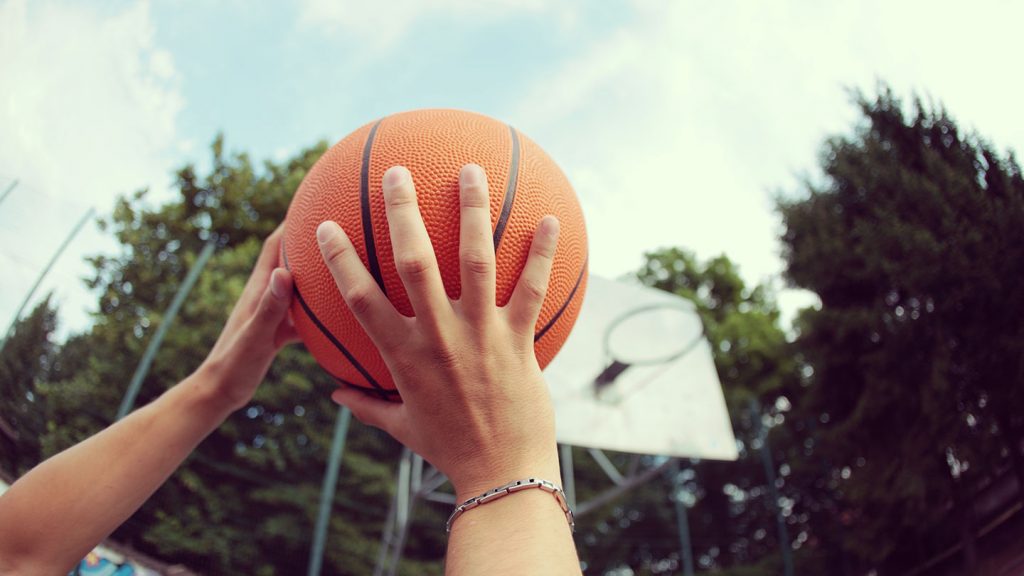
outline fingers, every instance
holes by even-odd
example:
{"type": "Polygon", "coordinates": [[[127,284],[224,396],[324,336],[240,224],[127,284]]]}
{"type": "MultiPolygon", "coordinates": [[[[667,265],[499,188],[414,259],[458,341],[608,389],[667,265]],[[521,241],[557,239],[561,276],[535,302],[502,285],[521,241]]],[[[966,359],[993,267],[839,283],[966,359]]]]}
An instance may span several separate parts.
{"type": "Polygon", "coordinates": [[[396,166],[389,169],[383,176],[383,190],[386,212],[396,267],[417,317],[435,323],[439,315],[451,308],[442,282],[433,248],[420,214],[411,174],[404,167],[396,166]]]}
{"type": "Polygon", "coordinates": [[[513,330],[533,337],[535,327],[546,293],[559,231],[559,223],[554,216],[545,216],[539,224],[532,242],[529,255],[506,309],[508,321],[513,330]]]}
{"type": "Polygon", "coordinates": [[[490,204],[486,176],[482,168],[474,164],[470,164],[463,167],[460,174],[460,237],[459,244],[461,283],[461,296],[462,310],[472,318],[480,318],[494,310],[495,300],[495,256],[491,225],[490,204]]]}
{"type": "Polygon", "coordinates": [[[240,297],[234,309],[242,311],[244,317],[251,316],[255,311],[262,296],[263,290],[267,285],[269,275],[278,265],[281,238],[284,227],[283,222],[265,239],[261,251],[240,297]]]}
{"type": "Polygon", "coordinates": [[[279,258],[281,239],[284,229],[284,221],[264,240],[264,242],[258,262],[260,263],[269,262],[276,263],[279,258]]]}
{"type": "Polygon", "coordinates": [[[292,278],[290,273],[281,267],[272,270],[269,280],[260,299],[255,312],[251,317],[245,331],[245,337],[249,342],[249,347],[261,347],[269,344],[275,351],[281,347],[277,342],[266,337],[267,334],[276,334],[281,324],[287,322],[287,316],[292,294],[292,278]]]}
{"type": "Polygon", "coordinates": [[[269,275],[273,269],[278,266],[280,255],[280,246],[284,228],[283,221],[264,241],[259,257],[250,278],[251,283],[262,286],[265,281],[264,275],[269,275]]]}
{"type": "Polygon", "coordinates": [[[274,337],[274,346],[278,349],[288,344],[300,341],[301,339],[290,317],[286,317],[277,328],[274,337]]]}
{"type": "Polygon", "coordinates": [[[341,387],[333,392],[331,397],[333,401],[340,405],[348,407],[356,418],[362,423],[382,429],[398,439],[402,436],[401,427],[403,418],[400,412],[403,408],[403,404],[391,402],[371,397],[364,393],[349,387],[341,387]]]}
{"type": "Polygon", "coordinates": [[[364,265],[347,235],[336,223],[328,221],[320,224],[316,232],[318,242],[323,259],[332,276],[341,295],[352,312],[378,348],[388,349],[392,336],[400,331],[395,328],[403,319],[383,293],[364,265]]]}

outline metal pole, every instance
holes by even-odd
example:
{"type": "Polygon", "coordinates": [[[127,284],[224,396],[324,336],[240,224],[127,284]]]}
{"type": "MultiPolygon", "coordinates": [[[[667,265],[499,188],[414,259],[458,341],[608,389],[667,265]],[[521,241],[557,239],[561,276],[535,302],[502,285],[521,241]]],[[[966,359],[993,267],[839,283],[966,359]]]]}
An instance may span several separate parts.
{"type": "Polygon", "coordinates": [[[688,520],[687,507],[677,495],[673,498],[676,511],[681,547],[681,553],[684,572],[684,576],[693,576],[694,572],[693,557],[688,520]]]}
{"type": "Polygon", "coordinates": [[[346,407],[341,407],[337,415],[331,451],[322,486],[317,520],[314,533],[314,541],[311,549],[308,576],[319,576],[321,570],[331,509],[336,488],[340,466],[345,445],[345,441],[351,418],[351,411],[346,407]]]}
{"type": "Polygon", "coordinates": [[[423,467],[424,461],[422,457],[415,453],[412,453],[412,465],[411,490],[414,494],[418,494],[421,489],[423,482],[423,467]]]}
{"type": "Polygon", "coordinates": [[[405,525],[408,519],[409,507],[410,502],[411,462],[411,451],[407,448],[403,448],[403,452],[399,464],[399,469],[397,498],[397,522],[400,527],[405,525]]]}
{"type": "Polygon", "coordinates": [[[0,344],[0,353],[8,339],[12,334],[22,313],[47,275],[61,255],[93,215],[95,210],[91,207],[72,230],[46,265],[17,310],[0,344]]]}
{"type": "Polygon", "coordinates": [[[415,495],[412,491],[412,453],[408,448],[404,448],[399,467],[398,503],[396,520],[398,529],[397,540],[394,544],[388,571],[388,576],[396,576],[411,522],[412,509],[415,502],[415,495]]]}
{"type": "Polygon", "coordinates": [[[121,419],[131,411],[143,381],[160,346],[184,301],[189,293],[216,247],[216,241],[210,241],[205,245],[165,313],[157,330],[150,342],[131,380],[127,391],[117,412],[117,420],[121,419]]]}
{"type": "Polygon", "coordinates": [[[688,506],[683,500],[682,496],[684,488],[681,476],[680,462],[677,458],[674,469],[671,498],[675,506],[680,542],[681,557],[684,576],[693,576],[694,571],[692,545],[688,521],[688,506]]]}
{"type": "Polygon", "coordinates": [[[651,467],[639,474],[626,478],[622,484],[613,487],[582,503],[575,509],[575,519],[580,519],[629,491],[651,480],[660,474],[673,463],[673,459],[668,459],[660,464],[651,467]]]}
{"type": "Polygon", "coordinates": [[[388,576],[395,576],[397,575],[401,559],[404,552],[404,547],[406,543],[411,523],[407,519],[406,523],[402,525],[397,537],[397,541],[392,554],[391,564],[388,572],[388,576]]]}
{"type": "Polygon", "coordinates": [[[381,542],[379,547],[377,560],[373,576],[383,576],[388,559],[388,555],[394,535],[397,512],[397,484],[396,487],[396,495],[391,501],[384,529],[382,533],[381,542]]]}
{"type": "Polygon", "coordinates": [[[394,574],[401,556],[408,526],[408,521],[414,496],[411,492],[413,479],[412,462],[412,452],[404,446],[399,462],[395,486],[395,494],[391,501],[387,522],[382,537],[376,565],[373,576],[381,576],[394,574]]]}
{"type": "Polygon", "coordinates": [[[598,449],[590,448],[588,451],[596,462],[602,469],[612,482],[617,485],[622,485],[626,480],[603,451],[598,449]]]}
{"type": "Polygon", "coordinates": [[[561,454],[561,462],[563,479],[563,490],[567,503],[571,509],[576,510],[576,499],[574,479],[574,473],[572,457],[572,445],[563,444],[560,448],[561,454]]]}
{"type": "Polygon", "coordinates": [[[778,505],[779,496],[777,491],[775,471],[768,440],[768,431],[762,429],[760,405],[755,398],[750,403],[751,416],[754,420],[755,430],[762,443],[761,450],[762,461],[765,471],[769,492],[769,510],[774,512],[776,519],[780,551],[783,563],[785,576],[794,576],[794,569],[791,545],[784,519],[778,505]]]}
{"type": "Polygon", "coordinates": [[[8,187],[2,195],[0,195],[0,203],[2,203],[18,184],[19,182],[16,178],[8,187]]]}

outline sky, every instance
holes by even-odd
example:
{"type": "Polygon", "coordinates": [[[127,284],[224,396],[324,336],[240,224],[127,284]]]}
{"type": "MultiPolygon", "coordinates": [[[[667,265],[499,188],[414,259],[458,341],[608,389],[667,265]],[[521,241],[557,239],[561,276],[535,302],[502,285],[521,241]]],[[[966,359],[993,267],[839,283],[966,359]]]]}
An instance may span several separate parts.
{"type": "MultiPolygon", "coordinates": [[[[850,90],[873,92],[881,80],[905,98],[916,94],[943,104],[964,127],[977,130],[1002,150],[1024,148],[1024,119],[1017,59],[1024,51],[1024,4],[997,0],[970,2],[819,2],[808,0],[758,2],[614,0],[545,2],[538,0],[314,0],[271,2],[161,0],[108,2],[0,0],[0,196],[15,179],[18,184],[0,205],[0,330],[5,328],[56,248],[89,209],[108,215],[118,197],[148,188],[151,203],[169,199],[172,171],[189,162],[205,166],[213,137],[223,132],[229,149],[260,159],[282,159],[322,139],[333,142],[370,120],[398,111],[434,107],[470,109],[507,121],[539,143],[564,169],[580,197],[589,230],[591,272],[615,278],[640,267],[644,251],[681,245],[705,259],[724,253],[735,261],[748,283],[773,282],[787,318],[815,298],[783,284],[776,196],[800,194],[802,178],[815,177],[818,151],[827,136],[849,132],[857,119],[850,90]]],[[[113,241],[90,222],[61,257],[30,304],[51,291],[61,308],[61,334],[87,328],[96,299],[81,281],[90,271],[84,257],[114,250],[113,241]]]]}

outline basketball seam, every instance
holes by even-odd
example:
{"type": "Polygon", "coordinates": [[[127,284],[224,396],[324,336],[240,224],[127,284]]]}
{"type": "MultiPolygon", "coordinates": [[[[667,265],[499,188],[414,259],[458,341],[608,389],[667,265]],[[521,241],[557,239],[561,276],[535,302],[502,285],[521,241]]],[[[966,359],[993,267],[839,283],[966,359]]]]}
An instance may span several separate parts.
{"type": "Polygon", "coordinates": [[[372,386],[377,389],[384,390],[376,381],[368,371],[359,363],[351,352],[342,344],[334,336],[311,310],[299,291],[295,288],[295,294],[303,310],[307,316],[317,327],[321,332],[349,361],[372,386]]]}
{"type": "Polygon", "coordinates": [[[512,140],[512,145],[511,158],[508,178],[502,208],[497,221],[493,237],[493,241],[495,252],[497,251],[509,218],[516,193],[521,152],[519,138],[516,131],[512,126],[508,126],[512,140]]]}
{"type": "Polygon", "coordinates": [[[375,396],[382,399],[389,400],[399,396],[399,392],[395,390],[376,388],[372,388],[360,385],[342,378],[321,365],[321,367],[325,372],[339,383],[356,389],[365,394],[375,396]]]}
{"type": "Polygon", "coordinates": [[[360,172],[360,196],[362,223],[367,257],[371,274],[383,292],[386,294],[386,288],[384,283],[376,250],[369,194],[369,172],[372,147],[378,128],[384,119],[382,118],[373,125],[365,143],[362,156],[362,162],[360,172]]]}
{"type": "Polygon", "coordinates": [[[535,343],[539,341],[554,325],[563,315],[569,305],[573,300],[582,282],[587,266],[587,260],[585,259],[577,280],[570,294],[566,300],[549,321],[542,329],[537,332],[534,338],[535,343]]]}
{"type": "MultiPolygon", "coordinates": [[[[355,357],[327,328],[313,312],[299,290],[297,284],[293,282],[293,291],[303,311],[319,330],[346,358],[359,373],[372,385],[374,389],[384,394],[388,393],[358,361],[355,357]]],[[[284,265],[287,270],[291,271],[285,248],[285,243],[282,238],[281,247],[281,253],[284,265]]],[[[337,380],[364,390],[371,390],[371,389],[344,381],[322,366],[325,371],[337,380]]]]}

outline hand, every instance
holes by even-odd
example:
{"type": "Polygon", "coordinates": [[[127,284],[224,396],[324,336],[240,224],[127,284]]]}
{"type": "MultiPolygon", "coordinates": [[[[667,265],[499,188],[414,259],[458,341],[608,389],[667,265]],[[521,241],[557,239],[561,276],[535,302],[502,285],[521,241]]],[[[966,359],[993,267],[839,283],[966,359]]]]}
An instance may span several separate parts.
{"type": "Polygon", "coordinates": [[[257,263],[216,344],[198,371],[154,400],[94,436],[46,460],[14,484],[4,496],[0,511],[0,574],[65,574],[86,554],[130,516],[148,499],[205,437],[222,423],[230,411],[245,405],[264,376],[278,349],[297,337],[287,317],[292,290],[291,277],[284,269],[275,269],[281,233],[280,228],[267,239],[257,263]]]}
{"type": "Polygon", "coordinates": [[[332,400],[349,407],[360,421],[381,428],[429,461],[449,478],[461,500],[512,480],[533,476],[558,481],[558,470],[553,407],[534,352],[534,330],[547,287],[558,234],[558,220],[548,215],[539,223],[527,261],[508,305],[498,308],[495,302],[495,261],[486,177],[479,165],[466,165],[460,173],[460,250],[461,296],[450,301],[443,286],[433,248],[420,215],[411,174],[403,167],[392,167],[383,176],[383,193],[397,270],[408,293],[415,315],[407,318],[396,310],[366,270],[348,237],[335,222],[323,222],[316,232],[321,251],[344,299],[380,351],[404,403],[394,403],[372,397],[345,386],[333,393],[332,400]]]}
{"type": "Polygon", "coordinates": [[[218,389],[218,396],[227,402],[232,409],[238,409],[250,400],[265,375],[278,351],[285,345],[299,339],[288,314],[293,290],[291,272],[277,266],[282,229],[280,225],[265,241],[257,262],[216,343],[200,369],[211,374],[218,389]]]}

